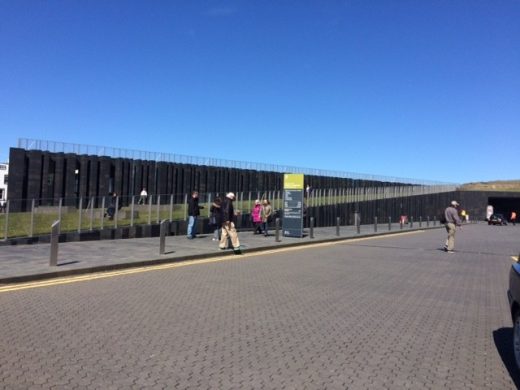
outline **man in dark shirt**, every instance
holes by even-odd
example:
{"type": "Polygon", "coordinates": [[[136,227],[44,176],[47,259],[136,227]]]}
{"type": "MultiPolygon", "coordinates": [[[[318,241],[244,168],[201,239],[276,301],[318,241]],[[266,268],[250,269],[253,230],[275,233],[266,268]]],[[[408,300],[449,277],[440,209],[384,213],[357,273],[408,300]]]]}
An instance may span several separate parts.
{"type": "Polygon", "coordinates": [[[459,203],[455,201],[452,201],[450,206],[446,208],[444,213],[445,225],[448,235],[445,245],[444,250],[449,253],[454,253],[455,238],[456,226],[461,226],[461,220],[458,214],[458,209],[459,203]]]}
{"type": "Polygon", "coordinates": [[[188,239],[192,239],[196,237],[197,233],[197,219],[200,214],[200,209],[204,208],[203,206],[199,206],[199,195],[197,191],[193,191],[190,198],[188,200],[188,212],[189,220],[188,218],[187,237],[188,239]]]}

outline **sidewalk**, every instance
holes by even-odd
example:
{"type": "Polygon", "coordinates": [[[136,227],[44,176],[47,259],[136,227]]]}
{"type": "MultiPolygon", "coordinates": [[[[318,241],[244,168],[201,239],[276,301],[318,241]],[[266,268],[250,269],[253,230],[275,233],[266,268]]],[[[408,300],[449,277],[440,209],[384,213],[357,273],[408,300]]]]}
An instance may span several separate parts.
{"type": "MultiPolygon", "coordinates": [[[[159,254],[160,237],[59,243],[58,266],[50,266],[50,244],[21,245],[0,247],[0,284],[16,283],[65,276],[158,264],[228,255],[235,256],[232,250],[219,250],[218,242],[212,241],[212,235],[201,235],[190,241],[183,236],[167,236],[165,254],[159,254]]],[[[340,236],[337,236],[336,227],[314,228],[314,238],[310,238],[309,229],[305,229],[303,238],[283,237],[280,231],[280,242],[276,241],[274,230],[270,231],[271,236],[255,235],[250,231],[239,232],[242,254],[281,247],[305,245],[316,243],[356,238],[399,233],[410,231],[444,227],[440,225],[426,227],[426,222],[420,228],[418,222],[411,228],[406,225],[401,229],[399,224],[393,224],[390,231],[387,224],[379,224],[375,233],[373,225],[362,225],[358,234],[355,226],[340,226],[340,236]]]]}

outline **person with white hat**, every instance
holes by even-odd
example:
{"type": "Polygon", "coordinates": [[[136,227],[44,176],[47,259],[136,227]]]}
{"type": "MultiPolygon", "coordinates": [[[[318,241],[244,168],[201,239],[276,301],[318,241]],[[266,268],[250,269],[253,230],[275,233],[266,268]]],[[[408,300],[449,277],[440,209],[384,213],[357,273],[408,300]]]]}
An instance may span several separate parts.
{"type": "Polygon", "coordinates": [[[239,253],[240,249],[240,244],[235,226],[233,221],[235,214],[233,203],[235,196],[233,192],[229,192],[226,196],[221,205],[222,221],[222,230],[221,239],[219,243],[219,248],[222,250],[227,249],[228,241],[228,236],[231,240],[231,243],[234,251],[239,253]]]}
{"type": "Polygon", "coordinates": [[[461,226],[461,220],[458,214],[457,208],[459,205],[458,201],[453,200],[450,205],[445,209],[444,214],[444,222],[448,235],[447,239],[445,243],[444,250],[449,253],[454,253],[455,238],[456,226],[461,226]]]}

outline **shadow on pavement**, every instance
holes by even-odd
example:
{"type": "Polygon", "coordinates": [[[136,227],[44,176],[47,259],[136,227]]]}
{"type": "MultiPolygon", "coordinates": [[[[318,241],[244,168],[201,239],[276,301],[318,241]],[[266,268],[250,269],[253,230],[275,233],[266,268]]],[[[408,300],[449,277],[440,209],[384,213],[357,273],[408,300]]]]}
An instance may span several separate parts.
{"type": "Polygon", "coordinates": [[[74,261],[62,262],[58,263],[57,266],[62,266],[74,264],[79,263],[80,262],[76,260],[72,260],[74,261]]]}
{"type": "Polygon", "coordinates": [[[493,331],[493,338],[498,352],[514,383],[517,388],[520,388],[520,372],[516,365],[514,353],[513,348],[513,328],[500,328],[500,329],[493,331]]]}

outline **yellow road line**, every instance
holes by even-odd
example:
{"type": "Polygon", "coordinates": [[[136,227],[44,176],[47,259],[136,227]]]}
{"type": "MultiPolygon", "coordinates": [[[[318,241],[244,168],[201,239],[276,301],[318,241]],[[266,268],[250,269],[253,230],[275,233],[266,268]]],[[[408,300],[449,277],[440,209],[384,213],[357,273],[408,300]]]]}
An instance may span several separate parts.
{"type": "Polygon", "coordinates": [[[213,263],[225,261],[235,261],[270,254],[280,253],[299,250],[317,248],[347,243],[369,240],[379,238],[387,238],[425,232],[422,230],[417,231],[398,233],[390,235],[374,236],[354,239],[348,238],[341,240],[290,247],[284,247],[234,256],[224,256],[198,260],[189,260],[172,263],[139,267],[116,271],[101,272],[84,275],[57,278],[43,281],[30,282],[4,286],[0,288],[0,293],[60,285],[93,280],[153,271],[177,268],[181,267],[213,263]]]}

